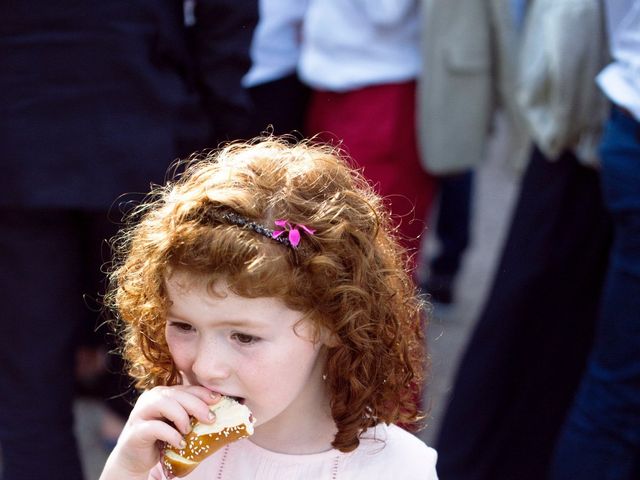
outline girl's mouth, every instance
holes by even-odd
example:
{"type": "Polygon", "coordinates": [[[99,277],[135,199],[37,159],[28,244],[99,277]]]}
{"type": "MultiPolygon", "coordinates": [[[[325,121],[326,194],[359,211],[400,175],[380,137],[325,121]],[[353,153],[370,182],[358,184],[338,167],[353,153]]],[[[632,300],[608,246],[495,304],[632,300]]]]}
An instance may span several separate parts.
{"type": "Polygon", "coordinates": [[[210,389],[211,393],[216,393],[224,397],[230,398],[236,401],[241,404],[245,404],[245,398],[243,397],[230,395],[214,389],[210,389]]]}
{"type": "Polygon", "coordinates": [[[246,400],[242,397],[232,396],[229,397],[231,398],[239,403],[244,405],[245,401],[246,400]]]}

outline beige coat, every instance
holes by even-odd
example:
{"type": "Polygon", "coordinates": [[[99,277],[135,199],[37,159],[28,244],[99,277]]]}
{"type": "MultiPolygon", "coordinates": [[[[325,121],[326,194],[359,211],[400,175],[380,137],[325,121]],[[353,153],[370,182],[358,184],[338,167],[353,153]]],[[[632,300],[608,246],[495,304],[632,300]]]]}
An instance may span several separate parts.
{"type": "Polygon", "coordinates": [[[603,64],[604,35],[599,28],[600,12],[594,6],[599,0],[531,0],[524,31],[517,33],[509,8],[509,0],[423,0],[423,43],[424,65],[418,88],[418,129],[423,165],[430,172],[437,174],[455,173],[477,165],[484,155],[494,116],[498,108],[503,110],[510,126],[512,163],[517,168],[522,166],[529,150],[531,138],[552,159],[566,148],[571,148],[586,162],[593,163],[595,147],[606,108],[593,79],[603,64]]]}
{"type": "Polygon", "coordinates": [[[518,38],[509,12],[509,0],[422,0],[423,26],[423,70],[418,87],[418,132],[424,168],[435,174],[454,173],[475,166],[483,157],[495,112],[502,105],[511,126],[514,150],[526,150],[527,137],[523,122],[515,103],[515,77],[518,46],[518,38]]]}
{"type": "Polygon", "coordinates": [[[553,160],[559,157],[564,149],[571,149],[584,164],[598,164],[598,147],[602,128],[608,112],[608,101],[595,82],[595,77],[607,63],[609,58],[605,35],[601,0],[536,0],[528,11],[516,89],[518,103],[525,117],[529,130],[536,144],[549,159],[553,160]]]}

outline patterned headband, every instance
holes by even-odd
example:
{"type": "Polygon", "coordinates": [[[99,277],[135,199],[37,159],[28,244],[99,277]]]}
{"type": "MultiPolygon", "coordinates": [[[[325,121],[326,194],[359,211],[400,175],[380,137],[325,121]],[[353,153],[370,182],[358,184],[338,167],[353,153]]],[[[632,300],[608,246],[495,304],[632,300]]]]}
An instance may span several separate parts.
{"type": "Polygon", "coordinates": [[[296,249],[300,243],[301,237],[300,229],[308,235],[313,235],[316,231],[301,224],[292,224],[287,220],[283,219],[279,219],[274,222],[279,229],[270,229],[260,224],[254,222],[234,212],[228,211],[221,215],[222,219],[231,224],[250,230],[279,242],[284,245],[291,248],[296,249]],[[284,234],[288,232],[286,236],[284,234]]]}

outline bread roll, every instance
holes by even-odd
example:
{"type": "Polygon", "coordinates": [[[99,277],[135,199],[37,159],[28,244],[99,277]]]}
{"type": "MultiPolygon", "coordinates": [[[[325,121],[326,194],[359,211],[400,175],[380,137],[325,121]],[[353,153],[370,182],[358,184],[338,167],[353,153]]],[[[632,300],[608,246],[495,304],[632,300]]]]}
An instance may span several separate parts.
{"type": "Polygon", "coordinates": [[[203,424],[192,418],[192,431],[185,436],[186,447],[180,450],[169,445],[165,446],[161,461],[166,478],[184,477],[191,472],[206,458],[224,446],[235,441],[252,435],[254,431],[253,425],[254,419],[249,409],[244,405],[229,397],[223,397],[220,401],[211,407],[211,411],[215,413],[216,419],[213,424],[203,424]]]}

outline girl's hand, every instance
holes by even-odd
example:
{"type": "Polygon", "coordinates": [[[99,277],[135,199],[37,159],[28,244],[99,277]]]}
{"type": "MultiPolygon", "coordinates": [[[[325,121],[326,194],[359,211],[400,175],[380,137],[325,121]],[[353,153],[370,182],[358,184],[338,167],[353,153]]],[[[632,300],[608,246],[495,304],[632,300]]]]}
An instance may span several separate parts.
{"type": "Polygon", "coordinates": [[[143,393],[139,398],[128,419],[116,445],[108,460],[100,480],[115,478],[147,478],[149,472],[160,460],[162,442],[166,442],[178,448],[182,448],[183,436],[191,430],[190,415],[204,423],[214,423],[215,418],[208,408],[220,400],[220,395],[200,386],[177,385],[169,387],[156,387],[143,393]]]}

